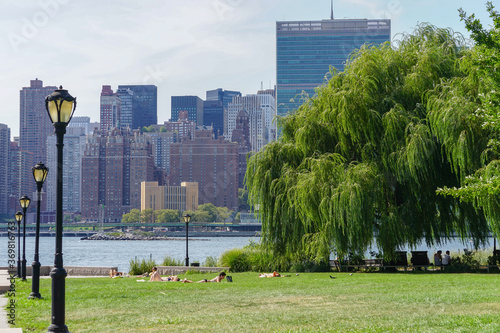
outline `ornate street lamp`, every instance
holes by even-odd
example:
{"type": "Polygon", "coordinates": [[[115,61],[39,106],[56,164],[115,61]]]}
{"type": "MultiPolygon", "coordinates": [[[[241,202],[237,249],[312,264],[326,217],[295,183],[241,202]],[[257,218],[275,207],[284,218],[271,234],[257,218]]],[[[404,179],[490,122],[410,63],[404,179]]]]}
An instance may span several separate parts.
{"type": "Polygon", "coordinates": [[[184,221],[186,225],[186,251],[185,266],[189,266],[188,248],[188,228],[191,217],[189,214],[187,214],[183,216],[184,221]]]}
{"type": "Polygon", "coordinates": [[[25,195],[20,198],[20,204],[22,208],[23,212],[23,253],[21,263],[22,272],[21,270],[22,280],[26,282],[26,258],[25,254],[26,250],[26,212],[30,204],[31,200],[28,196],[25,195]]]}
{"type": "Polygon", "coordinates": [[[47,167],[41,162],[40,162],[32,168],[34,178],[37,185],[37,211],[36,228],[35,245],[35,249],[34,260],[32,264],[32,291],[28,298],[41,298],[41,294],[39,292],[40,268],[39,255],[39,242],[40,220],[40,211],[41,193],[43,185],[49,171],[47,167]]]}
{"type": "Polygon", "coordinates": [[[72,117],[76,106],[76,99],[61,87],[45,98],[46,108],[55,129],[56,138],[57,156],[56,211],[56,238],[54,266],[50,273],[52,281],[52,323],[48,328],[48,332],[68,332],[68,328],[65,324],[65,280],[67,273],[63,266],[62,242],[63,232],[63,139],[66,132],[66,128],[72,117]]]}
{"type": "Polygon", "coordinates": [[[17,276],[18,278],[21,277],[21,267],[20,252],[21,254],[20,247],[20,224],[23,216],[22,212],[18,211],[15,215],[15,218],[17,222],[18,226],[18,252],[17,271],[17,276]]]}

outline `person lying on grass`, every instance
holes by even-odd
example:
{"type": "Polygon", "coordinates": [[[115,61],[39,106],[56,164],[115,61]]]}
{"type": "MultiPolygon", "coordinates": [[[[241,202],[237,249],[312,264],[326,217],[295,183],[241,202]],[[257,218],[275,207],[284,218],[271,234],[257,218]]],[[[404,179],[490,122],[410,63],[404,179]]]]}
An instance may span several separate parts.
{"type": "Polygon", "coordinates": [[[123,276],[123,272],[118,272],[114,269],[113,269],[111,270],[110,270],[109,274],[110,278],[124,277],[123,276]]]}
{"type": "Polygon", "coordinates": [[[155,265],[152,269],[152,273],[151,273],[149,282],[160,281],[158,282],[169,281],[180,281],[180,279],[176,276],[161,277],[157,270],[157,268],[155,265]]]}
{"type": "Polygon", "coordinates": [[[273,273],[261,273],[260,272],[259,277],[279,277],[283,276],[276,272],[278,271],[273,271],[273,273]]]}
{"type": "MultiPolygon", "coordinates": [[[[220,282],[225,278],[226,274],[225,272],[221,272],[219,275],[212,279],[211,280],[203,279],[197,282],[197,283],[214,282],[220,282]]],[[[180,282],[187,283],[193,283],[193,281],[189,280],[187,278],[183,280],[180,282]]]]}

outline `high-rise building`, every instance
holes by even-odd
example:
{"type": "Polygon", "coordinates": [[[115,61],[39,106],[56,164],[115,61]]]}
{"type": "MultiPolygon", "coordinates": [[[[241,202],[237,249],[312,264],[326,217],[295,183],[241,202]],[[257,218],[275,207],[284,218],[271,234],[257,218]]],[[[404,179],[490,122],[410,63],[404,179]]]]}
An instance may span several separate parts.
{"type": "Polygon", "coordinates": [[[101,94],[100,99],[100,130],[105,133],[116,127],[120,127],[121,100],[117,93],[114,93],[110,85],[103,85],[101,94]]]}
{"type": "Polygon", "coordinates": [[[85,136],[91,133],[91,128],[90,117],[84,116],[73,116],[70,122],[67,127],[68,128],[74,128],[76,127],[83,128],[85,136]]]}
{"type": "Polygon", "coordinates": [[[57,86],[48,86],[44,87],[41,80],[36,79],[30,81],[30,87],[23,87],[20,93],[20,149],[25,153],[21,156],[28,159],[21,162],[22,167],[18,176],[20,179],[29,180],[22,184],[20,190],[23,195],[27,195],[31,197],[36,190],[36,185],[33,179],[31,168],[41,161],[46,162],[46,150],[47,137],[54,133],[54,128],[47,113],[45,105],[45,98],[56,90],[57,86]]]}
{"type": "Polygon", "coordinates": [[[197,182],[199,185],[199,204],[211,203],[219,207],[226,207],[230,209],[237,209],[238,205],[238,145],[224,140],[220,137],[217,139],[212,139],[212,130],[196,130],[193,140],[186,138],[181,142],[172,144],[171,159],[170,186],[178,186],[183,182],[197,182]]]}
{"type": "Polygon", "coordinates": [[[375,44],[380,44],[390,40],[391,34],[391,21],[387,19],[333,19],[333,14],[330,20],[306,21],[282,21],[276,23],[277,71],[277,112],[280,117],[296,109],[301,103],[301,95],[303,91],[311,97],[315,94],[314,89],[323,84],[331,65],[341,72],[346,62],[353,50],[360,48],[364,43],[375,44]]]}
{"type": "Polygon", "coordinates": [[[141,134],[139,130],[122,130],[115,128],[107,136],[96,130],[93,135],[87,136],[86,148],[82,162],[82,170],[86,170],[82,174],[82,220],[92,221],[115,222],[121,221],[122,215],[133,209],[140,209],[141,201],[141,181],[154,181],[154,164],[152,154],[151,145],[147,137],[141,134]]]}
{"type": "Polygon", "coordinates": [[[170,152],[172,144],[178,141],[179,135],[178,131],[159,131],[155,132],[146,132],[142,134],[147,137],[151,143],[152,147],[152,151],[154,162],[155,167],[164,171],[165,176],[170,173],[170,152]]]}
{"type": "Polygon", "coordinates": [[[232,98],[236,96],[241,96],[241,93],[238,91],[234,91],[224,90],[218,87],[218,89],[206,91],[206,100],[204,103],[204,126],[213,126],[214,133],[216,138],[220,135],[224,135],[225,119],[227,123],[227,114],[228,104],[232,102],[232,98]]]}
{"type": "MultiPolygon", "coordinates": [[[[84,128],[78,127],[67,127],[64,138],[63,155],[63,168],[64,172],[63,193],[63,212],[81,212],[81,200],[82,172],[84,172],[81,166],[86,140],[84,128]]],[[[47,160],[44,164],[50,169],[43,187],[46,192],[46,211],[53,212],[56,210],[57,162],[57,157],[56,136],[52,135],[47,138],[47,160]]]]}
{"type": "Polygon", "coordinates": [[[181,110],[178,115],[178,120],[174,121],[175,120],[163,122],[167,131],[172,132],[177,132],[179,140],[185,137],[193,138],[196,127],[196,123],[189,118],[189,114],[187,110],[181,110]]]}
{"type": "Polygon", "coordinates": [[[120,115],[120,124],[121,128],[139,129],[143,127],[146,127],[157,124],[157,87],[154,85],[119,85],[116,93],[120,98],[121,102],[120,115]]]}
{"type": "Polygon", "coordinates": [[[10,192],[10,128],[4,124],[0,124],[0,199],[0,214],[9,214],[8,205],[8,199],[11,193],[10,192]]]}
{"type": "Polygon", "coordinates": [[[171,121],[176,121],[179,117],[179,111],[188,111],[188,119],[196,123],[196,126],[204,126],[203,111],[203,100],[197,96],[171,96],[171,121]]]}
{"type": "Polygon", "coordinates": [[[213,128],[215,139],[220,135],[223,135],[224,127],[224,113],[225,109],[223,105],[222,101],[203,101],[203,113],[204,113],[203,117],[205,126],[209,126],[213,128]]]}
{"type": "Polygon", "coordinates": [[[276,113],[275,106],[275,100],[272,95],[262,94],[260,95],[250,95],[234,97],[232,102],[228,105],[228,120],[227,137],[232,139],[232,132],[236,127],[236,119],[241,110],[245,110],[249,118],[249,136],[251,148],[252,151],[259,151],[266,144],[276,139],[276,123],[273,121],[276,113]]]}
{"type": "Polygon", "coordinates": [[[245,109],[241,109],[236,119],[236,125],[232,132],[232,136],[231,141],[238,143],[238,153],[239,155],[238,160],[239,188],[244,188],[244,178],[246,173],[247,165],[247,155],[251,150],[250,137],[249,122],[249,118],[248,114],[245,109]]]}

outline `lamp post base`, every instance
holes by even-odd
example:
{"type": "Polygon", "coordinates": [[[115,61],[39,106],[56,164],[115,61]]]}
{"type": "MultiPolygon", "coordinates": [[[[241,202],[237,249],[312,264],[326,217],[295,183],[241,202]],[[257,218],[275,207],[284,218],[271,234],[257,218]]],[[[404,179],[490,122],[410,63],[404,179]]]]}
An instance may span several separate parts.
{"type": "Polygon", "coordinates": [[[22,271],[22,281],[26,281],[26,259],[22,259],[21,263],[22,271]]]}
{"type": "Polygon", "coordinates": [[[41,264],[37,261],[32,262],[32,291],[28,297],[29,299],[38,298],[38,299],[42,298],[40,293],[39,292],[40,269],[41,264]]]}
{"type": "Polygon", "coordinates": [[[63,324],[61,325],[51,324],[48,328],[48,333],[70,333],[67,326],[63,324]]]}
{"type": "Polygon", "coordinates": [[[28,299],[40,299],[42,298],[40,293],[33,293],[32,291],[28,297],[28,299]]]}

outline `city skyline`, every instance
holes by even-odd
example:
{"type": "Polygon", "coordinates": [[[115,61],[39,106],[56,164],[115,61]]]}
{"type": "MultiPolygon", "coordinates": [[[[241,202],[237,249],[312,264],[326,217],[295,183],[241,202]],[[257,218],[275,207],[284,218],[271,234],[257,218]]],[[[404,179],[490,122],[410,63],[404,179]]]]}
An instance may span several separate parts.
{"type": "MultiPolygon", "coordinates": [[[[84,3],[68,0],[23,1],[6,1],[0,4],[4,17],[0,24],[3,43],[0,53],[4,76],[2,89],[9,98],[4,98],[5,109],[0,120],[11,128],[11,139],[19,134],[19,90],[29,85],[29,81],[38,78],[48,86],[62,86],[79,99],[75,116],[90,116],[93,123],[99,120],[99,102],[102,85],[152,84],[158,86],[158,124],[170,119],[170,96],[196,95],[203,99],[206,91],[220,88],[240,91],[243,95],[256,93],[261,87],[268,88],[276,83],[275,21],[290,20],[313,20],[330,19],[330,1],[318,0],[313,3],[296,0],[281,0],[244,2],[240,0],[194,0],[189,3],[152,1],[144,2],[126,1],[102,4],[92,0],[84,3]]],[[[342,1],[336,0],[334,18],[391,18],[392,39],[397,39],[397,34],[404,32],[410,33],[419,22],[429,22],[439,27],[448,27],[469,37],[459,17],[457,9],[461,7],[469,14],[474,13],[487,27],[490,22],[484,4],[465,1],[441,1],[437,4],[431,1],[380,0],[376,1],[358,0],[342,1]]]]}

